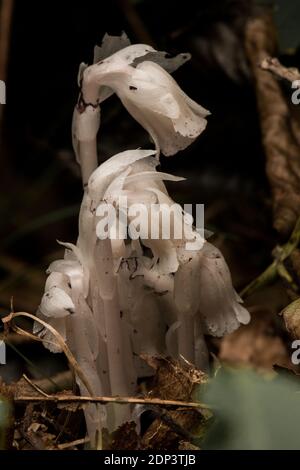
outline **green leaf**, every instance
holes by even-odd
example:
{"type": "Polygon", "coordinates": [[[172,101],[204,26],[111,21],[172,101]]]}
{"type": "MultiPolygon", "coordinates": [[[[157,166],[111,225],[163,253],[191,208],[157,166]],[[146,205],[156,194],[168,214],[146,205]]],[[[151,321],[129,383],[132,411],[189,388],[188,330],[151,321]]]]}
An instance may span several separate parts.
{"type": "Polygon", "coordinates": [[[213,408],[215,416],[214,421],[201,444],[201,449],[250,450],[271,450],[300,449],[300,381],[284,375],[265,377],[250,370],[234,370],[222,368],[199,398],[213,408]]]}

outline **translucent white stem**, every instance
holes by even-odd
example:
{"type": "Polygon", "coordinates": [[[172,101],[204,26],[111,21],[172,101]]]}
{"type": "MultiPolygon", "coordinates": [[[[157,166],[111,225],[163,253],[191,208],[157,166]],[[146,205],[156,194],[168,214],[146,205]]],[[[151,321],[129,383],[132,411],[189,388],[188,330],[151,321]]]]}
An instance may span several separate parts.
{"type": "MultiPolygon", "coordinates": [[[[101,318],[105,323],[105,328],[97,328],[99,340],[99,354],[95,361],[91,355],[86,356],[86,351],[80,340],[75,339],[77,356],[91,375],[91,380],[113,394],[125,395],[129,394],[128,382],[122,358],[125,359],[121,345],[122,343],[121,331],[116,319],[120,315],[119,311],[116,286],[111,285],[109,290],[115,291],[114,295],[111,300],[99,299],[92,298],[95,293],[100,297],[101,291],[101,286],[104,276],[96,276],[97,271],[107,269],[101,264],[97,267],[97,262],[94,258],[96,247],[95,215],[91,211],[91,200],[88,194],[87,187],[90,176],[98,166],[97,143],[97,134],[100,124],[100,109],[97,105],[97,90],[92,86],[91,102],[96,104],[85,105],[84,101],[77,106],[74,112],[73,128],[75,149],[81,168],[83,185],[86,190],[82,203],[79,220],[79,235],[78,242],[90,273],[89,300],[96,322],[101,318]]],[[[89,407],[85,414],[90,439],[97,429],[104,425],[103,420],[95,408],[89,407]]],[[[108,426],[121,425],[125,417],[124,413],[129,413],[129,407],[119,407],[123,414],[114,417],[108,416],[108,426]]],[[[101,252],[105,259],[111,258],[110,240],[109,243],[101,242],[101,252]]],[[[80,332],[74,323],[75,335],[81,336],[80,332]]],[[[112,275],[112,258],[108,273],[112,275]]]]}
{"type": "MultiPolygon", "coordinates": [[[[79,365],[84,372],[92,388],[92,392],[95,396],[104,392],[101,381],[97,372],[96,364],[85,333],[85,316],[83,310],[79,308],[77,312],[68,318],[68,342],[73,353],[79,365]]],[[[107,426],[106,411],[104,406],[89,405],[89,406],[85,408],[85,416],[88,434],[92,443],[95,440],[96,432],[101,432],[102,428],[107,426]]],[[[78,384],[82,395],[90,394],[80,380],[78,384]]]]}
{"type": "Polygon", "coordinates": [[[81,171],[83,185],[85,188],[88,182],[89,178],[98,165],[97,150],[97,144],[95,140],[91,142],[80,142],[79,147],[80,145],[81,167],[81,171]]]}
{"type": "Polygon", "coordinates": [[[73,136],[73,144],[77,159],[81,166],[82,178],[84,188],[87,185],[89,178],[93,172],[98,166],[97,145],[97,135],[100,125],[100,108],[97,104],[93,105],[93,104],[86,105],[82,103],[77,105],[74,111],[72,128],[73,136]]]}

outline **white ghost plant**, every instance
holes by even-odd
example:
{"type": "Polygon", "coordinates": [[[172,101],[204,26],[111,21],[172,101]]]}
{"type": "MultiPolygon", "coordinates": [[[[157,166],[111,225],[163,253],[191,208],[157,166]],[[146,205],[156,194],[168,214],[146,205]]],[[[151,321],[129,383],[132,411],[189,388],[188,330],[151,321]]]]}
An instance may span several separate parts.
{"type": "MultiPolygon", "coordinates": [[[[89,381],[91,392],[77,379],[82,394],[127,396],[135,393],[138,378],[151,374],[151,370],[141,358],[141,354],[162,355],[189,361],[204,371],[208,367],[208,358],[204,335],[223,336],[249,321],[249,315],[233,288],[228,268],[220,251],[201,238],[201,249],[187,250],[187,241],[201,237],[178,204],[175,211],[169,239],[164,239],[159,221],[157,225],[157,236],[153,238],[147,229],[136,239],[133,235],[141,221],[151,223],[151,216],[146,210],[137,223],[129,212],[136,202],[148,208],[152,205],[170,207],[174,204],[164,184],[165,180],[181,181],[181,179],[156,170],[160,150],[166,155],[172,155],[190,144],[205,129],[208,112],[185,94],[169,74],[189,58],[188,53],[172,58],[145,45],[131,45],[124,34],[120,37],[105,36],[101,47],[95,49],[95,62],[92,66],[81,65],[79,74],[80,96],[74,112],[72,133],[75,153],[82,170],[84,194],[79,217],[79,235],[76,245],[66,243],[64,259],[53,262],[48,269],[48,277],[37,315],[50,324],[62,335],[89,381]],[[155,144],[154,150],[129,150],[115,155],[98,167],[97,135],[100,124],[100,103],[115,92],[129,112],[148,132],[155,144]],[[117,216],[116,223],[130,237],[124,240],[113,237],[116,226],[111,226],[109,236],[103,238],[98,230],[101,213],[110,205],[116,209],[117,216]],[[181,221],[183,229],[181,237],[174,237],[175,221],[181,221]]],[[[103,426],[112,429],[131,419],[131,408],[123,405],[105,406],[89,405],[85,411],[88,432],[92,441],[103,426]]],[[[52,334],[35,324],[34,330],[43,339],[45,346],[55,353],[61,350],[52,334]]]]}

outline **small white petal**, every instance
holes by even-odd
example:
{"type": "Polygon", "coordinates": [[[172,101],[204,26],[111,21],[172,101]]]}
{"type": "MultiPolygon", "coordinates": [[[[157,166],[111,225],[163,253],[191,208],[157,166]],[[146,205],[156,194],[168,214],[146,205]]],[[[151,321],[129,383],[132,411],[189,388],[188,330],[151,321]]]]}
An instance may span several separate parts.
{"type": "Polygon", "coordinates": [[[65,291],[58,287],[53,287],[43,295],[39,308],[42,314],[48,317],[62,318],[74,313],[75,306],[71,298],[65,291]]]}
{"type": "Polygon", "coordinates": [[[151,182],[159,180],[168,181],[178,182],[186,180],[184,179],[186,178],[176,176],[169,174],[160,172],[152,171],[147,171],[149,172],[144,172],[131,175],[129,175],[126,179],[126,187],[137,182],[142,182],[142,183],[146,182],[150,180],[151,182]]]}
{"type": "Polygon", "coordinates": [[[47,271],[47,272],[51,272],[47,278],[45,285],[45,292],[50,290],[53,287],[59,287],[66,291],[70,290],[69,281],[68,277],[64,274],[61,272],[53,272],[49,271],[49,267],[47,271]]]}
{"type": "Polygon", "coordinates": [[[129,166],[128,166],[125,171],[124,171],[111,182],[105,192],[103,198],[107,203],[111,203],[112,204],[120,196],[127,177],[131,171],[131,167],[129,166]]]}
{"type": "Polygon", "coordinates": [[[71,251],[74,255],[75,259],[77,259],[78,262],[83,265],[84,263],[84,259],[82,254],[78,246],[77,246],[72,243],[64,242],[57,240],[58,243],[66,248],[71,251]]]}
{"type": "Polygon", "coordinates": [[[171,240],[157,239],[159,240],[151,239],[143,239],[142,243],[152,251],[154,258],[153,264],[155,264],[151,270],[155,269],[158,275],[163,274],[167,274],[167,275],[175,273],[178,269],[179,264],[176,249],[173,244],[171,240]]]}
{"type": "Polygon", "coordinates": [[[152,150],[131,150],[119,153],[120,154],[115,155],[101,165],[94,171],[89,180],[88,185],[88,189],[90,196],[93,201],[98,202],[102,199],[107,188],[114,178],[115,177],[129,166],[135,162],[142,159],[155,155],[156,152],[152,150]]]}
{"type": "MultiPolygon", "coordinates": [[[[78,246],[71,243],[59,242],[61,245],[66,247],[67,249],[65,253],[65,259],[60,261],[58,265],[50,265],[49,270],[56,270],[65,273],[69,278],[72,288],[76,288],[80,290],[85,298],[87,297],[89,290],[89,270],[87,265],[88,257],[84,258],[83,251],[79,248],[83,230],[81,230],[81,236],[78,240],[78,246]],[[72,253],[72,256],[69,254],[72,253]]],[[[92,241],[89,237],[88,243],[91,245],[92,241]]],[[[84,227],[86,230],[87,226],[84,227]]],[[[80,226],[82,222],[81,220],[80,226]]]]}

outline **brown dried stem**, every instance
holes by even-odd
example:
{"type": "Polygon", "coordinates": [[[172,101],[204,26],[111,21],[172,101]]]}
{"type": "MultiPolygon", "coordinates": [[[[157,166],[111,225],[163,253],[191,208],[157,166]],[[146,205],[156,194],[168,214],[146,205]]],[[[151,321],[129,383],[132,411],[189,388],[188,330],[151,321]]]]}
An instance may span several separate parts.
{"type": "Polygon", "coordinates": [[[260,66],[262,70],[268,71],[270,72],[279,78],[286,80],[290,82],[300,81],[300,73],[298,69],[294,68],[287,68],[283,66],[277,58],[266,57],[261,63],[260,66]]]}
{"type": "Polygon", "coordinates": [[[300,214],[300,149],[298,137],[295,133],[295,128],[287,101],[284,96],[277,78],[260,67],[267,57],[276,55],[276,30],[270,17],[266,16],[253,19],[248,23],[246,31],[246,50],[253,73],[256,92],[258,109],[260,118],[263,144],[266,156],[266,170],[272,191],[274,226],[279,233],[286,238],[292,231],[300,214]]]}
{"type": "Polygon", "coordinates": [[[23,374],[23,377],[28,384],[35,390],[40,394],[45,397],[49,397],[50,396],[46,393],[36,384],[27,377],[26,374],[23,374]]]}
{"type": "Polygon", "coordinates": [[[80,445],[91,442],[89,438],[80,438],[82,439],[73,440],[75,441],[59,444],[58,443],[57,447],[59,450],[63,450],[80,445]]]}
{"type": "Polygon", "coordinates": [[[109,397],[105,396],[97,397],[91,397],[72,395],[60,395],[42,396],[16,396],[14,400],[17,403],[38,403],[42,402],[44,403],[48,402],[63,403],[77,403],[81,404],[86,403],[93,403],[106,404],[110,403],[121,404],[135,404],[165,406],[171,406],[185,408],[210,409],[209,405],[196,402],[190,402],[174,400],[167,400],[156,398],[117,397],[109,397]]]}
{"type": "MultiPolygon", "coordinates": [[[[23,312],[10,313],[7,317],[1,319],[4,324],[10,323],[12,319],[20,317],[24,317],[29,318],[41,324],[45,328],[49,330],[56,339],[61,348],[66,356],[68,360],[70,365],[90,394],[93,395],[92,387],[90,385],[85,375],[68,347],[60,334],[50,325],[44,321],[31,314],[23,312]]],[[[12,324],[14,331],[20,334],[31,338],[36,341],[42,341],[40,338],[28,332],[17,326],[12,324]]]]}

